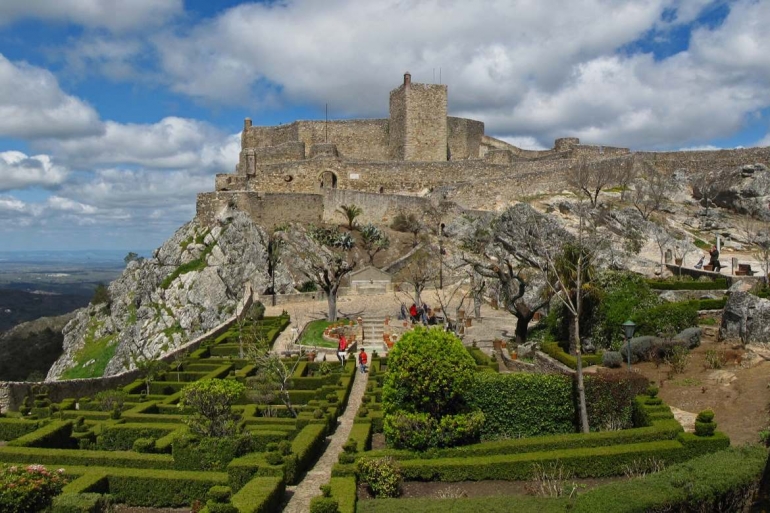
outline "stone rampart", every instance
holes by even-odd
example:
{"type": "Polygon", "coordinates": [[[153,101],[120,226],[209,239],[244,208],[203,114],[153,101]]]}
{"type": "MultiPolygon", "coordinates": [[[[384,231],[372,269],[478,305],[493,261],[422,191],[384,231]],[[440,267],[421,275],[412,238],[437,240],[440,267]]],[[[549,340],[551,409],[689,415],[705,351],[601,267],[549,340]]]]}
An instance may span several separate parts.
{"type": "Polygon", "coordinates": [[[466,160],[472,158],[479,158],[479,154],[482,136],[484,135],[484,123],[479,121],[463,118],[447,117],[447,126],[449,157],[450,160],[466,160]]]}
{"type": "Polygon", "coordinates": [[[353,204],[362,208],[363,212],[357,219],[359,223],[389,224],[398,212],[402,212],[420,215],[431,207],[431,200],[426,197],[408,196],[392,194],[369,193],[360,191],[333,189],[325,192],[324,199],[324,221],[334,223],[342,221],[344,217],[339,211],[340,206],[353,204]]]}
{"type": "Polygon", "coordinates": [[[313,223],[318,224],[322,221],[324,209],[323,195],[317,194],[299,194],[295,193],[283,194],[261,193],[246,191],[219,191],[199,194],[197,200],[197,216],[202,223],[209,226],[213,225],[218,215],[229,207],[248,213],[255,223],[266,228],[271,228],[289,221],[307,224],[313,223]]]}
{"type": "Polygon", "coordinates": [[[360,160],[388,160],[388,127],[389,123],[387,119],[358,119],[356,120],[339,120],[326,122],[322,121],[298,121],[298,139],[306,144],[307,152],[306,157],[311,158],[311,145],[329,143],[336,145],[338,156],[345,159],[360,160]]]}
{"type": "Polygon", "coordinates": [[[634,152],[635,158],[651,160],[657,168],[667,173],[671,173],[682,168],[689,173],[735,168],[742,165],[758,163],[770,166],[770,147],[756,147],[750,148],[725,150],[703,151],[650,152],[634,152]]]}

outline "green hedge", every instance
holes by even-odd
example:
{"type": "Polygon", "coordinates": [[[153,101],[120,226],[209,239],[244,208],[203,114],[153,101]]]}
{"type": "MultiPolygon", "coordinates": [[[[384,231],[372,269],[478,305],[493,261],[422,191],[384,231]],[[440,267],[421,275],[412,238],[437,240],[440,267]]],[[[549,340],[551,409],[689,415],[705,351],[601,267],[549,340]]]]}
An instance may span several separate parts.
{"type": "MultiPolygon", "coordinates": [[[[548,355],[569,367],[573,369],[577,369],[577,358],[567,353],[555,342],[543,342],[541,345],[541,350],[548,355]]],[[[601,365],[602,361],[602,353],[598,353],[593,355],[582,354],[582,364],[584,368],[591,365],[601,365]]]]}
{"type": "Polygon", "coordinates": [[[508,513],[512,512],[521,513],[564,513],[569,503],[568,499],[559,499],[532,497],[521,495],[514,496],[450,499],[439,500],[430,498],[396,499],[382,499],[359,501],[357,509],[357,513],[390,513],[394,512],[405,513],[508,513]]]}
{"type": "Polygon", "coordinates": [[[482,438],[487,439],[504,436],[515,438],[527,436],[575,432],[574,424],[575,412],[571,378],[561,375],[513,373],[500,374],[492,373],[476,373],[473,384],[466,397],[469,405],[482,411],[486,419],[482,428],[482,438]]]}
{"type": "Polygon", "coordinates": [[[286,481],[290,484],[294,484],[300,474],[312,466],[312,465],[322,453],[324,448],[326,432],[326,425],[322,424],[309,424],[302,429],[296,436],[292,442],[291,448],[292,452],[292,458],[295,458],[296,467],[293,470],[287,461],[286,469],[286,481]]]}
{"type": "Polygon", "coordinates": [[[631,318],[637,324],[636,332],[636,336],[650,335],[657,336],[661,334],[675,335],[685,329],[697,325],[698,319],[699,301],[691,302],[685,302],[665,303],[640,312],[635,313],[631,318]]]}
{"type": "Polygon", "coordinates": [[[257,477],[245,484],[237,493],[232,496],[231,503],[238,509],[239,513],[272,513],[280,511],[280,507],[282,502],[285,489],[285,483],[282,477],[257,477]]]}
{"type": "Polygon", "coordinates": [[[365,423],[354,423],[351,430],[348,440],[356,442],[357,451],[360,453],[371,449],[372,431],[372,422],[367,422],[365,423]]]}
{"type": "Polygon", "coordinates": [[[140,424],[118,424],[104,427],[97,439],[97,447],[99,450],[114,451],[126,451],[132,449],[134,441],[139,438],[150,438],[159,439],[164,437],[175,431],[179,430],[180,426],[176,424],[140,424]]]}
{"type": "Polygon", "coordinates": [[[569,449],[602,447],[676,439],[682,432],[682,426],[674,419],[658,420],[651,426],[615,431],[593,432],[585,434],[565,434],[527,438],[499,440],[445,449],[437,449],[420,453],[410,451],[389,449],[367,452],[364,456],[371,457],[391,456],[397,460],[447,458],[470,458],[522,453],[556,451],[569,449]]]}
{"type": "Polygon", "coordinates": [[[726,279],[722,278],[711,281],[674,281],[646,280],[651,289],[659,290],[724,290],[729,288],[726,279]]]}
{"type": "Polygon", "coordinates": [[[330,481],[331,491],[332,497],[338,501],[339,513],[355,513],[357,501],[357,483],[355,477],[332,477],[330,481]]]}
{"type": "Polygon", "coordinates": [[[666,440],[651,442],[600,447],[572,449],[479,457],[471,459],[465,458],[444,458],[413,460],[404,460],[400,462],[405,480],[428,481],[440,481],[525,480],[531,478],[532,464],[537,463],[546,464],[560,462],[566,470],[570,471],[577,477],[605,477],[623,474],[625,466],[631,464],[636,460],[654,457],[669,464],[680,462],[725,446],[730,440],[723,435],[712,440],[701,440],[689,442],[685,445],[677,440],[666,440]]]}
{"type": "Polygon", "coordinates": [[[107,510],[111,502],[111,497],[96,493],[85,493],[83,494],[63,494],[54,498],[50,513],[101,513],[107,510]]]}
{"type": "Polygon", "coordinates": [[[36,430],[13,440],[7,445],[16,447],[64,448],[74,447],[74,440],[71,438],[73,423],[70,419],[65,421],[55,421],[36,430]]]}
{"type": "Polygon", "coordinates": [[[263,477],[284,476],[284,467],[281,465],[269,465],[266,461],[263,453],[252,453],[236,459],[232,460],[227,467],[228,478],[228,482],[231,488],[235,491],[239,490],[254,477],[263,477]]]}
{"type": "Polygon", "coordinates": [[[156,454],[143,454],[127,451],[105,451],[57,449],[30,447],[8,447],[0,447],[0,461],[10,463],[29,463],[64,466],[72,465],[137,468],[148,469],[170,469],[174,466],[171,456],[156,454]]]}
{"type": "Polygon", "coordinates": [[[215,485],[227,485],[227,475],[223,473],[158,470],[151,470],[118,469],[108,471],[109,492],[117,502],[133,506],[158,507],[178,507],[189,506],[195,500],[204,500],[208,489],[215,485]]]}
{"type": "Polygon", "coordinates": [[[29,420],[12,418],[0,418],[0,440],[5,441],[10,441],[23,436],[36,430],[40,427],[41,423],[29,420]]]}
{"type": "Polygon", "coordinates": [[[640,513],[652,511],[742,511],[747,500],[751,501],[751,493],[759,481],[765,468],[767,457],[767,451],[760,447],[743,447],[730,449],[699,457],[682,464],[670,467],[661,472],[649,475],[643,479],[634,479],[602,486],[580,495],[571,511],[575,513],[640,513]]]}
{"type": "Polygon", "coordinates": [[[107,472],[103,470],[93,470],[86,473],[74,480],[69,482],[63,489],[61,493],[68,494],[95,493],[108,493],[109,488],[107,472]]]}
{"type": "Polygon", "coordinates": [[[480,349],[476,347],[465,347],[474,359],[477,365],[487,367],[495,371],[495,372],[499,372],[499,363],[486,354],[480,349]]]}

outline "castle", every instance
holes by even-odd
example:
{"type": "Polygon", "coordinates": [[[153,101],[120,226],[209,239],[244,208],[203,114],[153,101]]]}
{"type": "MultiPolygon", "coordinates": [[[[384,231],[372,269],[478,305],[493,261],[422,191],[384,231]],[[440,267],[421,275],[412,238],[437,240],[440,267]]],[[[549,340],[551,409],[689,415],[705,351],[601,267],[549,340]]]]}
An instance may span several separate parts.
{"type": "Polygon", "coordinates": [[[256,222],[268,227],[284,223],[288,220],[307,223],[331,221],[340,205],[353,203],[363,208],[362,222],[386,223],[398,211],[425,211],[432,201],[448,200],[465,210],[498,210],[517,197],[544,192],[558,192],[564,188],[564,178],[578,159],[602,159],[623,156],[652,159],[658,168],[668,172],[683,168],[691,172],[718,167],[724,168],[751,163],[770,163],[769,148],[691,152],[632,152],[627,148],[580,144],[577,138],[558,138],[552,149],[540,151],[525,150],[485,134],[483,121],[447,116],[447,85],[412,83],[410,74],[406,73],[402,84],[389,93],[389,118],[324,121],[300,121],[273,127],[253,126],[250,118],[245,119],[241,140],[241,150],[235,174],[216,175],[215,191],[198,195],[197,216],[209,225],[224,208],[235,208],[248,212],[256,222]]]}

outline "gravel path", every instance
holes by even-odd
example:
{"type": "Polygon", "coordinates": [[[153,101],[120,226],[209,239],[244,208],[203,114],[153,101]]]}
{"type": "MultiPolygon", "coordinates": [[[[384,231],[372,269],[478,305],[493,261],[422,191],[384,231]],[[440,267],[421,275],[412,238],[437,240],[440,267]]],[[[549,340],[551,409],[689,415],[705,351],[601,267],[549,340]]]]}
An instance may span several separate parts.
{"type": "Polygon", "coordinates": [[[293,493],[289,502],[284,509],[284,513],[307,513],[310,509],[310,503],[312,498],[321,494],[319,487],[329,482],[333,465],[337,463],[339,455],[342,451],[342,447],[347,441],[352,428],[354,419],[362,400],[366,387],[369,375],[356,371],[353,385],[346,409],[342,416],[338,420],[339,424],[333,435],[328,438],[328,443],[324,453],[313,468],[309,470],[301,482],[294,487],[287,487],[287,491],[293,493]]]}

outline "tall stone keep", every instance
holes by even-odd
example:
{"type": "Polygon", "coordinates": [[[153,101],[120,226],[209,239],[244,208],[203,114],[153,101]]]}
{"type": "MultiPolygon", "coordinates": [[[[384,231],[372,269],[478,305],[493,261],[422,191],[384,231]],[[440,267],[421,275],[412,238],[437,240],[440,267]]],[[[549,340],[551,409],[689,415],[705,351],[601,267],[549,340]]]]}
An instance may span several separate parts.
{"type": "Polygon", "coordinates": [[[389,151],[391,160],[422,161],[447,161],[447,86],[443,85],[411,83],[411,75],[407,72],[404,76],[403,84],[390,92],[389,151]]]}

